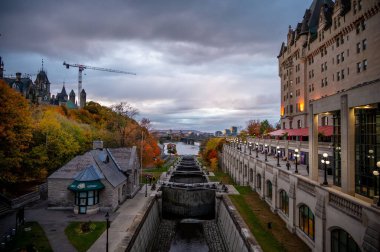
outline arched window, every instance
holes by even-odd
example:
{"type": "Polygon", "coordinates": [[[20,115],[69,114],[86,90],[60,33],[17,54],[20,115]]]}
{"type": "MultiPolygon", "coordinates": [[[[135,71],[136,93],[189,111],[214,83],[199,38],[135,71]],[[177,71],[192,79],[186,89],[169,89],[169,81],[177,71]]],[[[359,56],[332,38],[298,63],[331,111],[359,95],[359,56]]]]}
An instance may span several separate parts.
{"type": "Polygon", "coordinates": [[[280,193],[280,200],[279,198],[280,202],[279,201],[280,205],[280,210],[285,214],[288,216],[289,214],[289,198],[286,192],[287,191],[281,190],[280,193]]]}
{"type": "Polygon", "coordinates": [[[344,230],[340,228],[337,228],[331,231],[331,252],[359,252],[361,251],[358,245],[357,244],[349,234],[344,230]]]}
{"type": "Polygon", "coordinates": [[[253,169],[250,169],[249,172],[249,181],[252,182],[253,182],[253,169]]]}
{"type": "Polygon", "coordinates": [[[272,199],[272,184],[270,180],[267,180],[266,184],[267,190],[267,198],[272,199]]]}
{"type": "Polygon", "coordinates": [[[261,175],[259,174],[257,174],[256,179],[256,187],[261,190],[261,175]]]}
{"type": "Polygon", "coordinates": [[[315,229],[314,215],[312,212],[309,207],[305,205],[301,205],[299,208],[299,228],[307,235],[314,241],[315,229]]]}

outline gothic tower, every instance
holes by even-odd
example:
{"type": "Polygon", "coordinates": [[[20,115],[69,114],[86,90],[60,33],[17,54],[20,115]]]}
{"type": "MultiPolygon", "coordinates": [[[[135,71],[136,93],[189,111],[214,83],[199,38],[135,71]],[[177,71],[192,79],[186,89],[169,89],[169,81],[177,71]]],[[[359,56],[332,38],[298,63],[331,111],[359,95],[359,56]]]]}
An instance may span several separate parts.
{"type": "Polygon", "coordinates": [[[83,88],[80,94],[80,106],[78,107],[83,108],[86,104],[86,93],[84,89],[83,88]]]}
{"type": "Polygon", "coordinates": [[[74,105],[75,103],[75,94],[73,90],[72,89],[69,95],[69,99],[74,105]]]}

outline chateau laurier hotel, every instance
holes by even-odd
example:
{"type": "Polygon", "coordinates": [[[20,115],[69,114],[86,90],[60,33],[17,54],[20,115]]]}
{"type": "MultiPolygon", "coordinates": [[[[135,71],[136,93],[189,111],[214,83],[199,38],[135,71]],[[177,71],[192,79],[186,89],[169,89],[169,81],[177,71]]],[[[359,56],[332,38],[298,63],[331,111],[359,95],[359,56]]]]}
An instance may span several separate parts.
{"type": "Polygon", "coordinates": [[[314,251],[380,251],[380,205],[378,201],[380,185],[380,5],[380,0],[314,0],[299,24],[289,28],[286,42],[282,44],[278,57],[281,94],[281,129],[273,132],[263,138],[250,138],[245,141],[230,138],[223,149],[223,168],[238,184],[250,186],[285,222],[289,230],[297,235],[314,251]]]}

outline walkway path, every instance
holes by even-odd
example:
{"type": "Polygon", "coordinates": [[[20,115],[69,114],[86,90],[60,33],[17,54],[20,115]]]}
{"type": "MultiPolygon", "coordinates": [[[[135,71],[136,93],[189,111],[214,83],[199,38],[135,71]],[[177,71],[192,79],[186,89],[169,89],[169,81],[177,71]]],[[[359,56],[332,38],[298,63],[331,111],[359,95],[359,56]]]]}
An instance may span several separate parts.
{"type": "MultiPolygon", "coordinates": [[[[128,230],[131,226],[135,218],[143,213],[141,211],[151,198],[149,197],[145,197],[145,186],[135,195],[135,197],[126,201],[114,214],[111,219],[112,222],[109,229],[109,251],[115,251],[118,245],[127,235],[128,230]]],[[[89,251],[92,252],[102,252],[106,251],[106,230],[90,248],[89,251]]],[[[148,186],[148,194],[151,194],[150,186],[148,186]]]]}

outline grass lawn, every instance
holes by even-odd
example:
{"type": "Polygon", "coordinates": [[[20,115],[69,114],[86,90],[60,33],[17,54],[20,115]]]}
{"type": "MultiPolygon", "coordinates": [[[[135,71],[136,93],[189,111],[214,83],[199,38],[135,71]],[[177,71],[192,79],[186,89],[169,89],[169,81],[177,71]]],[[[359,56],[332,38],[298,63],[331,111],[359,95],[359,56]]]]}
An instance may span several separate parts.
{"type": "Polygon", "coordinates": [[[29,249],[34,248],[38,251],[42,252],[53,251],[42,227],[36,222],[26,222],[23,228],[16,234],[15,239],[11,243],[9,247],[7,247],[6,251],[29,251],[29,249]],[[24,228],[31,228],[31,231],[24,231],[24,228]]]}
{"type": "Polygon", "coordinates": [[[301,252],[310,250],[304,242],[294,234],[289,232],[284,221],[276,214],[271,211],[269,206],[265,201],[261,199],[257,193],[252,191],[250,187],[246,186],[237,186],[229,175],[219,170],[215,172],[215,177],[208,177],[216,181],[221,181],[225,184],[232,184],[239,191],[240,195],[229,195],[231,200],[248,226],[262,248],[264,252],[285,251],[293,252],[294,251],[301,252]],[[272,228],[268,230],[267,225],[268,222],[272,222],[272,228]]]}
{"type": "Polygon", "coordinates": [[[91,222],[90,227],[90,231],[86,233],[83,233],[80,227],[83,222],[70,222],[70,224],[66,227],[65,232],[66,235],[73,246],[80,252],[84,252],[88,250],[91,246],[99,237],[105,230],[106,228],[106,222],[91,222]]]}
{"type": "Polygon", "coordinates": [[[141,182],[141,177],[140,179],[140,183],[145,184],[146,182],[144,175],[150,175],[156,178],[156,182],[158,180],[163,172],[167,172],[169,169],[174,163],[176,159],[176,158],[172,159],[168,159],[170,160],[164,164],[161,168],[155,168],[143,169],[143,177],[141,182]]]}

